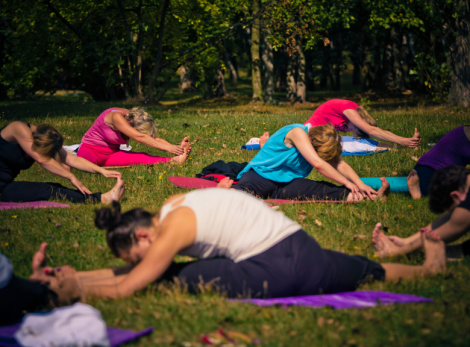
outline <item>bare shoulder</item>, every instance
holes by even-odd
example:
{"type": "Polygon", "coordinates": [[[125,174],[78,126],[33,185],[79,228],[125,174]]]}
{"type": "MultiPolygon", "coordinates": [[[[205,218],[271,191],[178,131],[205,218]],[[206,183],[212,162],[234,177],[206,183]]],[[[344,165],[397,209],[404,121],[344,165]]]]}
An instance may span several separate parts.
{"type": "Polygon", "coordinates": [[[167,214],[165,218],[160,225],[160,237],[167,237],[180,245],[180,249],[188,247],[193,244],[196,238],[197,228],[197,221],[196,216],[193,210],[186,206],[179,206],[167,214]]]}
{"type": "Polygon", "coordinates": [[[5,127],[1,132],[1,136],[6,140],[12,142],[17,142],[19,137],[20,138],[27,138],[31,137],[32,131],[36,130],[36,126],[31,125],[30,124],[31,128],[25,123],[21,121],[14,121],[5,127]]]}

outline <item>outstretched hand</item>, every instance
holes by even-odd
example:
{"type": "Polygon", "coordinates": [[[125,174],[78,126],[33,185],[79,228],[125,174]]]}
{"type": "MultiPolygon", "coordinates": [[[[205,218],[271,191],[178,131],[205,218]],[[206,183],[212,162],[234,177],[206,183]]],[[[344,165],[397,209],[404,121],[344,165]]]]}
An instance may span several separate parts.
{"type": "Polygon", "coordinates": [[[86,194],[92,194],[92,192],[85,187],[74,175],[73,178],[70,179],[70,181],[74,187],[76,187],[81,193],[85,195],[86,194]]]}
{"type": "Polygon", "coordinates": [[[416,148],[420,146],[421,144],[421,138],[417,128],[415,128],[415,131],[413,137],[405,139],[405,140],[402,145],[408,147],[412,148],[416,148]]]}
{"type": "Polygon", "coordinates": [[[345,183],[345,187],[350,190],[352,195],[353,199],[358,200],[359,200],[363,197],[362,196],[358,187],[358,186],[351,182],[350,182],[346,184],[345,183]]]}
{"type": "Polygon", "coordinates": [[[376,195],[379,193],[369,186],[364,184],[365,185],[361,185],[359,188],[360,193],[365,196],[367,195],[372,201],[373,199],[373,194],[376,195]]]}

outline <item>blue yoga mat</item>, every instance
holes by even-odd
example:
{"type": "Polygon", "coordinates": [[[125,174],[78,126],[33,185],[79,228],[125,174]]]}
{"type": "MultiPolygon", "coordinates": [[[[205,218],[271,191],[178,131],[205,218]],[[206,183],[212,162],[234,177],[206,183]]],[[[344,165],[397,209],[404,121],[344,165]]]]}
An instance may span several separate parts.
{"type": "MultiPolygon", "coordinates": [[[[407,177],[385,177],[390,184],[390,191],[393,192],[409,192],[409,190],[407,184],[407,177]]],[[[376,190],[381,189],[379,188],[383,185],[379,177],[365,177],[360,179],[367,185],[376,190]]]]}

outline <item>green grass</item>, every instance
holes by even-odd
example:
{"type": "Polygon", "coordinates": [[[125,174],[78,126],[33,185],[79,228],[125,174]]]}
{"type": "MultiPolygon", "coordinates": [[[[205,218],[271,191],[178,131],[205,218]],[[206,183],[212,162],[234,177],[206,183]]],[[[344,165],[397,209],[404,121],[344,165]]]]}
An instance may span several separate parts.
{"type": "MultiPolygon", "coordinates": [[[[179,346],[186,342],[197,343],[200,334],[216,331],[220,327],[250,334],[261,339],[263,346],[329,346],[344,345],[367,346],[389,345],[406,346],[442,346],[455,345],[468,346],[470,342],[470,259],[449,263],[447,274],[418,280],[395,283],[375,283],[361,288],[422,295],[434,299],[433,303],[389,306],[358,310],[315,309],[296,307],[283,308],[277,307],[263,308],[247,304],[233,303],[214,293],[192,296],[171,288],[161,288],[116,301],[94,300],[89,302],[100,310],[108,325],[131,329],[142,329],[151,325],[155,327],[154,333],[134,344],[140,346],[179,346]]],[[[193,176],[205,166],[219,159],[227,161],[249,161],[256,153],[239,150],[241,144],[265,131],[273,132],[285,125],[305,121],[322,99],[341,94],[322,91],[310,95],[310,101],[303,106],[255,106],[247,104],[243,85],[231,92],[235,97],[212,101],[205,101],[193,95],[175,102],[165,101],[166,106],[147,107],[159,124],[160,137],[177,144],[186,134],[195,142],[190,160],[174,168],[167,165],[141,166],[122,170],[127,189],[122,201],[123,210],[141,206],[155,213],[169,195],[187,191],[170,185],[167,176],[193,176]]],[[[107,250],[104,233],[93,226],[93,210],[100,205],[73,205],[66,209],[0,211],[0,251],[12,260],[17,274],[25,277],[30,274],[31,257],[41,242],[49,242],[48,259],[50,265],[68,264],[80,270],[114,266],[122,263],[107,250]]],[[[437,218],[427,209],[427,198],[415,202],[408,194],[391,194],[386,204],[372,202],[352,205],[321,204],[282,206],[281,211],[296,221],[299,210],[304,209],[308,215],[301,225],[324,247],[372,258],[371,230],[378,220],[389,228],[390,233],[406,237],[437,218]],[[315,224],[316,218],[322,222],[322,227],[315,224]],[[366,237],[354,239],[355,234],[366,237]]],[[[346,157],[346,161],[362,176],[406,175],[416,163],[410,157],[422,155],[444,134],[461,124],[470,123],[469,111],[445,106],[425,106],[425,101],[416,97],[384,99],[369,93],[373,114],[382,128],[409,136],[417,126],[423,138],[423,146],[418,150],[405,149],[366,157],[346,157]]],[[[92,102],[84,93],[77,96],[47,96],[33,102],[0,102],[0,127],[14,120],[22,120],[35,124],[50,123],[66,136],[66,144],[79,143],[82,136],[104,109],[114,106],[130,108],[132,103],[109,104],[92,102]]],[[[48,173],[36,165],[19,175],[18,180],[59,182],[70,187],[70,183],[48,173]]],[[[73,171],[91,191],[108,191],[115,182],[99,176],[73,171]]],[[[424,258],[421,252],[395,261],[411,264],[420,264],[424,258]]],[[[131,142],[135,150],[166,155],[131,142]]],[[[361,96],[342,94],[358,102],[361,96]]],[[[319,175],[313,172],[309,178],[320,179],[319,175]]]]}

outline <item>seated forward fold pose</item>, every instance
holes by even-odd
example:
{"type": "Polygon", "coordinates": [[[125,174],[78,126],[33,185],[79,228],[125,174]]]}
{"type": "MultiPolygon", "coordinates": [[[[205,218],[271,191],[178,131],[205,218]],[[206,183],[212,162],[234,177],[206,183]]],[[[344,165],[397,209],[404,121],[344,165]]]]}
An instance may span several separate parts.
{"type": "MultiPolygon", "coordinates": [[[[470,170],[463,167],[455,166],[450,166],[435,173],[431,183],[429,199],[429,206],[432,212],[437,213],[447,212],[420,231],[431,229],[445,242],[448,243],[455,241],[467,233],[470,229],[470,196],[469,192],[470,184],[470,170]]],[[[380,224],[378,224],[373,232],[373,240],[377,255],[383,257],[395,255],[406,254],[422,248],[423,246],[419,232],[407,238],[400,238],[396,236],[386,236],[382,233],[380,224]]],[[[459,258],[470,255],[470,241],[465,241],[464,243],[456,245],[446,246],[447,258],[459,258]]]]}
{"type": "Polygon", "coordinates": [[[119,200],[124,192],[124,185],[119,172],[106,170],[84,159],[69,154],[62,148],[63,142],[63,137],[57,130],[50,126],[44,124],[37,126],[19,121],[15,121],[0,130],[0,201],[5,202],[25,202],[47,200],[54,198],[64,199],[77,203],[82,203],[86,201],[109,203],[114,200],[119,200]],[[74,168],[85,172],[102,174],[105,178],[117,178],[117,182],[113,189],[105,194],[97,193],[92,194],[65,166],[74,168]],[[37,161],[44,169],[55,175],[68,179],[78,190],[73,190],[56,183],[13,181],[21,171],[29,169],[37,161]]]}
{"type": "Polygon", "coordinates": [[[141,108],[135,107],[130,110],[119,108],[113,108],[105,110],[97,119],[89,130],[84,134],[77,156],[84,158],[95,164],[102,166],[120,166],[137,165],[141,164],[146,165],[169,162],[181,163],[185,161],[191,149],[188,138],[185,137],[180,145],[173,145],[164,140],[157,137],[157,130],[154,122],[151,116],[141,108]],[[146,153],[120,150],[120,145],[127,144],[130,139],[149,147],[169,152],[178,155],[175,157],[165,157],[153,156],[146,153]]]}
{"type": "MultiPolygon", "coordinates": [[[[134,209],[121,215],[119,203],[113,203],[114,210],[106,208],[97,211],[95,222],[98,227],[107,229],[107,242],[113,254],[135,266],[131,269],[108,269],[75,273],[65,267],[59,272],[34,266],[31,280],[49,282],[52,290],[60,285],[60,279],[74,277],[86,297],[127,297],[159,279],[172,279],[176,276],[181,283],[186,283],[190,292],[197,292],[201,285],[210,283],[229,296],[279,297],[341,292],[354,290],[362,283],[371,279],[384,280],[410,279],[445,271],[444,245],[434,233],[430,231],[422,234],[427,258],[421,267],[398,264],[379,264],[360,256],[351,256],[338,252],[324,249],[296,223],[280,212],[274,211],[263,202],[245,193],[226,189],[210,188],[173,196],[167,200],[156,216],[142,209],[134,209]],[[200,259],[185,263],[171,263],[176,254],[186,255],[200,259]]],[[[44,258],[44,244],[34,258],[44,258]]]]}
{"type": "Polygon", "coordinates": [[[239,180],[237,184],[232,187],[233,180],[225,179],[219,183],[219,187],[246,191],[262,198],[293,199],[307,200],[314,199],[345,200],[349,201],[367,198],[373,200],[384,195],[389,186],[388,182],[382,177],[382,186],[378,192],[363,183],[359,177],[349,165],[341,159],[341,141],[338,132],[330,125],[324,125],[308,129],[304,124],[293,124],[282,128],[272,135],[258,153],[238,176],[239,180]],[[328,182],[305,179],[310,173],[313,168],[326,177],[342,185],[338,186],[328,182]]]}
{"type": "MultiPolygon", "coordinates": [[[[327,124],[332,124],[336,130],[343,132],[351,132],[362,138],[367,138],[370,136],[385,141],[396,143],[405,147],[415,148],[420,146],[421,141],[419,132],[416,128],[413,137],[409,138],[401,137],[390,132],[377,127],[377,123],[364,108],[353,102],[348,100],[337,99],[333,99],[324,103],[317,108],[310,119],[303,124],[309,127],[315,127],[327,124]]],[[[376,143],[377,150],[391,148],[391,146],[385,143],[376,143]]],[[[270,135],[266,132],[260,139],[261,147],[270,135]]]]}
{"type": "Polygon", "coordinates": [[[451,131],[441,138],[434,147],[422,156],[421,156],[413,170],[408,174],[407,183],[410,193],[414,199],[419,199],[423,196],[428,196],[431,182],[433,176],[436,171],[453,165],[464,166],[470,164],[470,126],[460,126],[451,131]]]}

